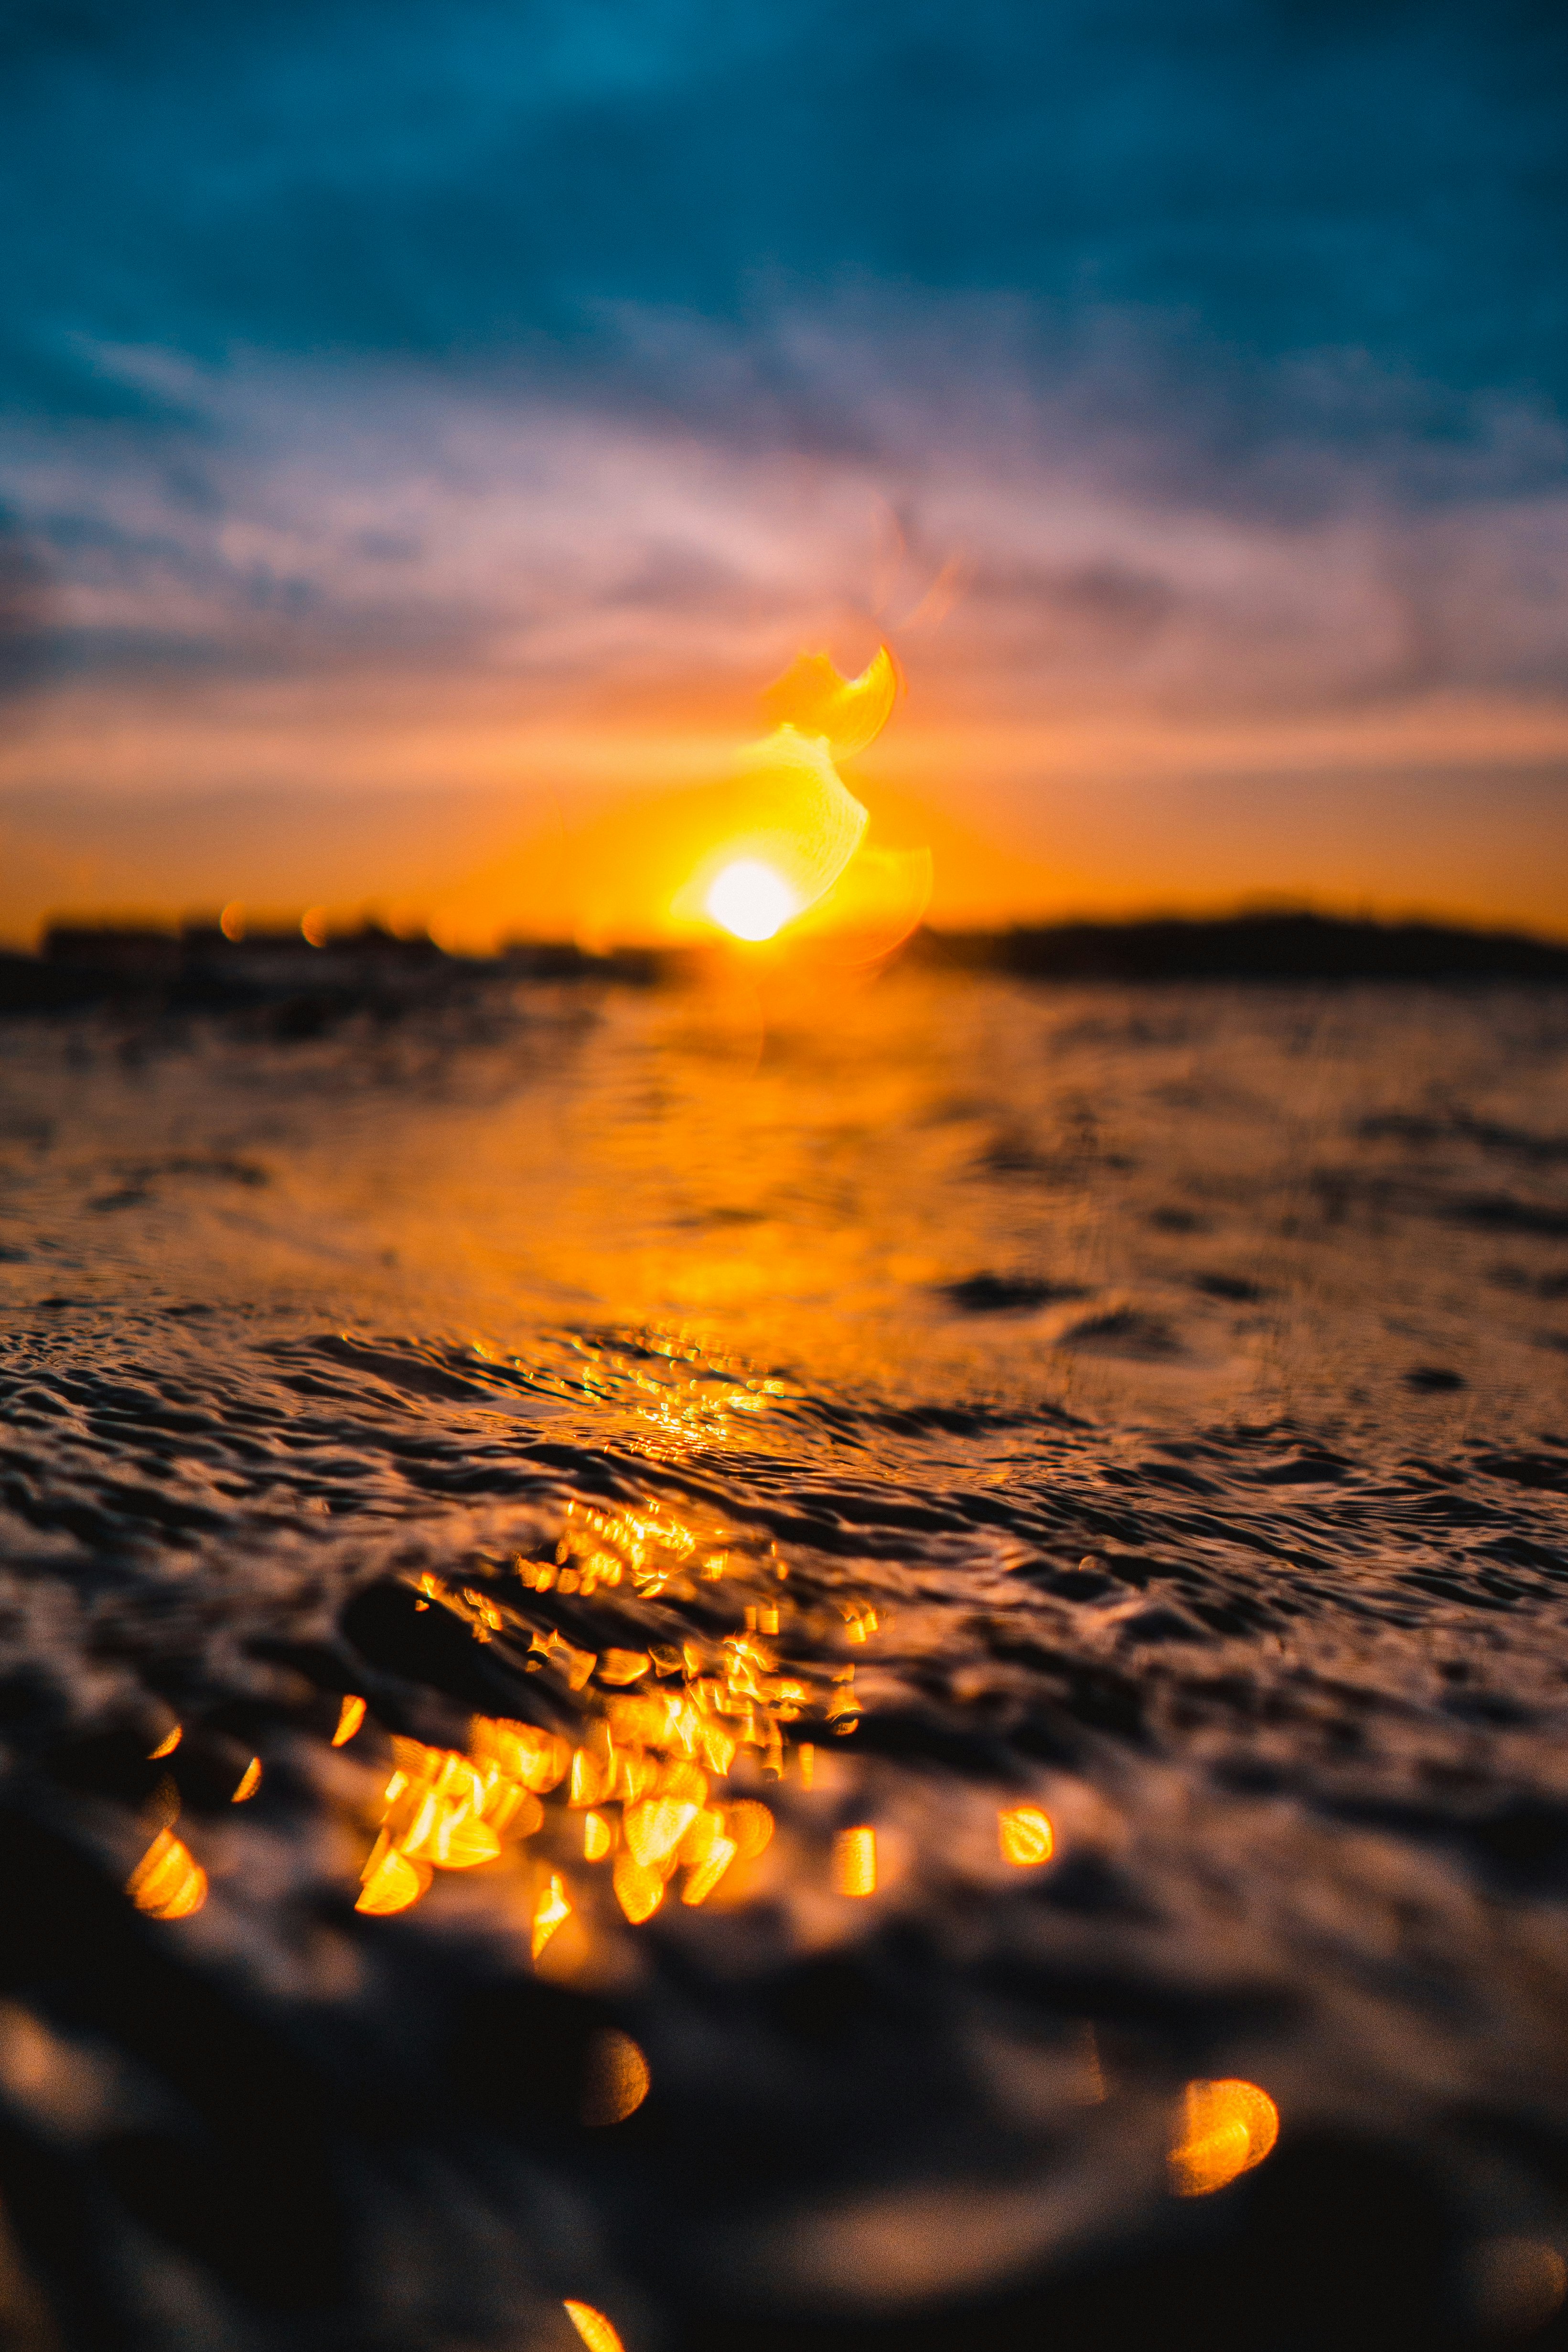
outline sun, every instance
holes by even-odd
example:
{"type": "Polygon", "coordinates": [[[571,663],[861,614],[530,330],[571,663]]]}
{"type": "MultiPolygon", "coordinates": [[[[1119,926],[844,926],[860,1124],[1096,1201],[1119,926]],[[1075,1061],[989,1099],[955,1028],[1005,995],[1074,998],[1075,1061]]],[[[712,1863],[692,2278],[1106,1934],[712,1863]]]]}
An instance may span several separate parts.
{"type": "Polygon", "coordinates": [[[711,885],[705,898],[706,910],[713,920],[738,939],[756,942],[771,939],[800,908],[800,902],[789,885],[773,869],[757,859],[743,858],[726,866],[711,885]]]}

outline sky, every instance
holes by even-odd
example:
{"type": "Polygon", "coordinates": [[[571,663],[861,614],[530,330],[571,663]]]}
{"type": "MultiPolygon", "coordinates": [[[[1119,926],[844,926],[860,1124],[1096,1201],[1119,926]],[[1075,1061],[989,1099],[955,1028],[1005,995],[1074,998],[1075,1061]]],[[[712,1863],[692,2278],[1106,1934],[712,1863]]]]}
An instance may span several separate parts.
{"type": "Polygon", "coordinates": [[[658,928],[632,871],[652,796],[714,786],[757,726],[757,695],[803,646],[857,669],[885,638],[907,689],[890,727],[846,772],[887,840],[926,841],[936,856],[932,919],[957,922],[1279,898],[1568,929],[1568,17],[1559,6],[1391,0],[10,0],[0,26],[0,935],[26,938],[49,911],[491,900],[518,929],[571,931],[619,854],[615,924],[658,928]]]}

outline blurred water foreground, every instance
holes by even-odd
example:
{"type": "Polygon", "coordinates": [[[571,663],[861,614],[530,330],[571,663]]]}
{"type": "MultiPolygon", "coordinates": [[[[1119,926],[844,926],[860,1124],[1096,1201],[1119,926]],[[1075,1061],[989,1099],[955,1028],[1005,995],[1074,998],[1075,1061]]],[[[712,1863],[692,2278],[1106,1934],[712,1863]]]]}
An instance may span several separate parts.
{"type": "MultiPolygon", "coordinates": [[[[1301,932],[1266,933],[1274,985],[1230,985],[1237,934],[1184,937],[1185,977],[1037,985],[1043,949],[926,943],[882,977],[737,980],[737,965],[468,964],[372,937],[233,965],[209,938],[122,950],[58,934],[0,1036],[0,2315],[16,2346],[473,2352],[889,2352],[999,2343],[1300,2351],[1568,2341],[1568,994],[1548,971],[1445,966],[1446,987],[1356,973],[1282,980],[1301,932]]],[[[1160,971],[1153,927],[1119,950],[1160,971]]]]}

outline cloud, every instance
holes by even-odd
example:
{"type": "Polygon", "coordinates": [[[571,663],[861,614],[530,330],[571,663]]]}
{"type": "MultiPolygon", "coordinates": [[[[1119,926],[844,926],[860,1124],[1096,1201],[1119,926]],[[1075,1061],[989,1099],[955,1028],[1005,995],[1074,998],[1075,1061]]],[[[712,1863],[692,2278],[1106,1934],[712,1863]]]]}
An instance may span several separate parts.
{"type": "Polygon", "coordinates": [[[160,795],[486,791],[586,796],[715,774],[752,722],[754,690],[806,642],[858,662],[886,631],[911,683],[904,717],[866,766],[953,811],[988,813],[1009,841],[1067,789],[1131,793],[1124,830],[1143,826],[1160,777],[1447,772],[1487,782],[1567,752],[1561,115],[1568,22],[1537,2],[1198,0],[1174,12],[1156,0],[874,0],[849,13],[810,0],[279,0],[267,10],[77,0],[18,12],[0,105],[0,180],[13,227],[0,361],[7,537],[0,544],[0,786],[12,795],[160,795]]]}
{"type": "Polygon", "coordinates": [[[46,565],[30,540],[0,508],[0,704],[29,690],[48,676],[58,658],[59,644],[46,565]]]}
{"type": "Polygon", "coordinates": [[[1367,0],[1356,8],[1281,0],[868,0],[852,12],[803,0],[414,0],[392,12],[355,0],[216,10],[178,0],[22,9],[8,43],[0,172],[12,228],[2,391],[17,408],[97,415],[129,393],[95,372],[84,337],[153,343],[214,359],[242,346],[294,353],[426,354],[461,368],[500,353],[568,371],[615,362],[603,306],[634,303],[740,322],[761,284],[803,290],[867,281],[947,294],[1014,292],[1067,322],[1110,310],[1187,323],[1245,400],[1279,394],[1271,363],[1289,354],[1370,352],[1377,377],[1402,369],[1437,396],[1493,387],[1561,402],[1568,389],[1561,288],[1561,114],[1568,33],[1543,0],[1500,0],[1482,14],[1457,0],[1367,0]]]}
{"type": "Polygon", "coordinates": [[[51,579],[54,658],[82,695],[267,689],[307,710],[385,689],[401,707],[417,680],[438,701],[513,705],[518,721],[612,730],[618,713],[731,712],[803,641],[890,633],[943,709],[1020,726],[1112,714],[1176,727],[1391,709],[1443,694],[1563,713],[1568,495],[1544,479],[1563,436],[1548,413],[1496,406],[1440,454],[1407,427],[1408,385],[1391,383],[1373,434],[1374,388],[1361,369],[1346,389],[1361,427],[1353,442],[1321,427],[1330,391],[1314,383],[1316,418],[1282,398],[1277,433],[1232,459],[1215,495],[1215,405],[1201,373],[1173,397],[1173,373],[1117,318],[1046,367],[1033,321],[1016,301],[910,302],[868,288],[852,302],[790,310],[730,331],[686,313],[629,312],[621,324],[628,394],[612,372],[574,394],[499,369],[458,380],[425,363],[241,357],[220,368],[104,351],[100,367],[158,388],[188,422],[149,436],[113,422],[16,433],[0,487],[51,579]],[[931,588],[941,575],[963,589],[933,630],[931,588]]]}
{"type": "Polygon", "coordinates": [[[205,712],[293,709],[290,758],[334,696],[523,697],[536,714],[727,697],[809,631],[897,626],[952,709],[1024,726],[1105,705],[1168,723],[1373,707],[1434,693],[1550,698],[1561,655],[1564,361],[1556,104],[1568,47],[1559,11],[1503,0],[1480,22],[1457,0],[1253,5],[875,0],[847,16],[818,0],[578,0],[280,1],[267,11],[83,0],[21,12],[0,111],[16,231],[0,371],[11,455],[2,484],[51,579],[58,629],[12,638],[67,666],[89,742],[88,704],[191,691],[205,712]]]}

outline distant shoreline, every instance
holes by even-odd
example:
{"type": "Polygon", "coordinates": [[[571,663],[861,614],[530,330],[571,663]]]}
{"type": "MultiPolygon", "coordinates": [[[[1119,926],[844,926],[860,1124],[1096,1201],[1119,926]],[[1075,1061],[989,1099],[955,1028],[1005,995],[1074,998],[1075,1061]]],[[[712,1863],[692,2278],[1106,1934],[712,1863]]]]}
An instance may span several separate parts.
{"type": "Polygon", "coordinates": [[[1154,917],[1118,921],[1079,920],[993,931],[921,932],[905,952],[938,966],[997,971],[1044,982],[1110,982],[1131,984],[1182,981],[1251,982],[1414,982],[1454,986],[1507,983],[1543,986],[1568,985],[1568,944],[1505,930],[1481,930],[1423,921],[1391,922],[1296,911],[1258,911],[1215,918],[1154,917]]]}
{"type": "MultiPolygon", "coordinates": [[[[38,953],[0,953],[0,1016],[64,1013],[110,1004],[187,1013],[260,1013],[278,1034],[313,1035],[357,1009],[394,1017],[431,998],[467,993],[498,980],[649,986],[689,979],[710,964],[711,950],[630,945],[599,954],[568,942],[519,940],[488,960],[450,956],[426,939],[403,940],[371,926],[316,946],[291,930],[230,940],[211,925],[192,925],[179,932],[84,922],[50,928],[38,953]]],[[[1000,930],[917,931],[894,960],[921,970],[1007,976],[1045,984],[1170,984],[1514,986],[1568,989],[1568,942],[1426,922],[1384,922],[1297,911],[1258,911],[1216,918],[1152,917],[1126,921],[1069,921],[1000,930]]]]}

